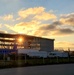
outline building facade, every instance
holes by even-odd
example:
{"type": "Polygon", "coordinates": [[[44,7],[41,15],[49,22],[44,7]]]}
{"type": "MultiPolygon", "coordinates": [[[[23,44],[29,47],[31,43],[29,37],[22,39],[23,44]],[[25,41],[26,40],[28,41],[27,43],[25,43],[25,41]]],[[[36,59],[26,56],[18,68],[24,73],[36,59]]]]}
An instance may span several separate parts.
{"type": "Polygon", "coordinates": [[[54,39],[50,39],[38,37],[32,36],[21,34],[12,34],[0,33],[0,49],[18,49],[16,50],[21,49],[25,49],[38,50],[50,52],[54,50],[54,39]]]}

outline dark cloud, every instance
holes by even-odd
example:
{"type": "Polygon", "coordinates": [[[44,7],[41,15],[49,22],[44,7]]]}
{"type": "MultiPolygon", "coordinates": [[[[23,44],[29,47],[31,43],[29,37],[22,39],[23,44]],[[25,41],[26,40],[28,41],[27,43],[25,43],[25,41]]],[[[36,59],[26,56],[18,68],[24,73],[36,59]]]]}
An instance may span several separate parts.
{"type": "Polygon", "coordinates": [[[60,29],[56,30],[56,33],[55,31],[53,35],[60,36],[64,36],[74,34],[74,30],[67,28],[65,29],[60,29]]]}
{"type": "Polygon", "coordinates": [[[72,18],[73,17],[74,19],[74,13],[69,13],[71,14],[65,14],[61,15],[61,18],[72,18]]]}
{"type": "Polygon", "coordinates": [[[55,30],[56,29],[58,25],[62,25],[63,24],[59,21],[56,21],[52,23],[49,25],[44,25],[39,28],[41,30],[55,30]]]}
{"type": "Polygon", "coordinates": [[[61,16],[60,21],[61,19],[61,22],[65,23],[63,24],[72,25],[73,27],[74,23],[74,13],[70,13],[72,14],[66,14],[61,16]]]}
{"type": "Polygon", "coordinates": [[[64,24],[60,21],[56,21],[51,24],[52,25],[60,25],[64,24]]]}
{"type": "Polygon", "coordinates": [[[53,30],[57,27],[54,25],[44,25],[46,26],[42,26],[38,29],[41,30],[53,30]]]}
{"type": "Polygon", "coordinates": [[[67,34],[74,33],[74,30],[67,28],[65,29],[60,29],[59,32],[62,33],[67,34]]]}
{"type": "Polygon", "coordinates": [[[48,35],[52,36],[50,35],[55,36],[64,36],[74,34],[74,30],[73,30],[70,28],[62,28],[56,27],[59,25],[48,25],[40,27],[38,31],[37,30],[35,34],[46,36],[50,36],[48,35]]]}
{"type": "Polygon", "coordinates": [[[67,22],[74,25],[74,17],[70,17],[72,18],[69,18],[65,21],[67,22]]]}
{"type": "Polygon", "coordinates": [[[49,25],[41,25],[38,30],[37,32],[36,30],[36,34],[41,35],[48,36],[49,35],[58,36],[63,35],[61,36],[65,35],[64,36],[73,34],[74,33],[74,29],[73,31],[72,29],[68,27],[64,28],[62,25],[64,24],[60,21],[56,21],[54,22],[49,25]],[[62,26],[62,27],[61,28],[61,26],[62,26]]]}

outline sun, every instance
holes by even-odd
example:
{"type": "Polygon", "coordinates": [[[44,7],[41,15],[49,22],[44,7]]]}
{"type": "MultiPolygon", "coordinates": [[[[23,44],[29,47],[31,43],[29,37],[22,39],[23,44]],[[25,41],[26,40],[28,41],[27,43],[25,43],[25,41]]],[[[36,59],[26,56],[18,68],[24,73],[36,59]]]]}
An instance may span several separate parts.
{"type": "Polygon", "coordinates": [[[19,43],[22,43],[24,41],[22,37],[19,37],[18,40],[19,43]]]}

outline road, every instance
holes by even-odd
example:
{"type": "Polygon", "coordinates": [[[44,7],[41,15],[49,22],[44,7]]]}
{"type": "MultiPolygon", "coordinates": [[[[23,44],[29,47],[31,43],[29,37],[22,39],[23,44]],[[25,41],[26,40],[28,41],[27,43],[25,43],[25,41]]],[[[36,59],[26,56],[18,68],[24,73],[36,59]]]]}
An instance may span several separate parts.
{"type": "Polygon", "coordinates": [[[63,64],[59,65],[51,65],[39,66],[35,66],[31,67],[33,66],[29,67],[25,67],[17,68],[3,69],[0,69],[0,75],[74,75],[74,64],[63,64]]]}

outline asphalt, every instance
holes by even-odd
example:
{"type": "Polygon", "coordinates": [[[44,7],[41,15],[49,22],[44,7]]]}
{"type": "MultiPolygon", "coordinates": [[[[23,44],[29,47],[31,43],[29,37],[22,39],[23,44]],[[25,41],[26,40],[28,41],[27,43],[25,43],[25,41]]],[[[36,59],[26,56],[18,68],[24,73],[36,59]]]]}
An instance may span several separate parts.
{"type": "Polygon", "coordinates": [[[61,64],[57,65],[51,65],[39,66],[35,66],[31,67],[33,66],[29,67],[25,67],[15,68],[4,69],[0,69],[0,75],[74,75],[74,64],[61,64]]]}

